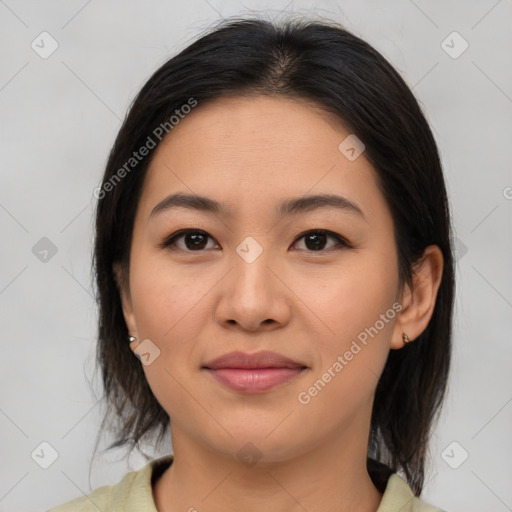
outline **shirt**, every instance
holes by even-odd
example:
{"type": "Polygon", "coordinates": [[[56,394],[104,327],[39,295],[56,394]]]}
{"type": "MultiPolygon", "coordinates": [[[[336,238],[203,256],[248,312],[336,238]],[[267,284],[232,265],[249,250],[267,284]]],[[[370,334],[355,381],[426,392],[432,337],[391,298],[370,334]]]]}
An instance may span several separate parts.
{"type": "MultiPolygon", "coordinates": [[[[160,475],[172,464],[173,455],[166,455],[149,462],[139,470],[128,472],[116,485],[98,487],[89,494],[67,502],[45,512],[96,512],[100,511],[105,512],[158,512],[155,505],[152,492],[153,484],[160,475]]],[[[376,512],[446,512],[441,509],[436,508],[419,498],[415,497],[410,487],[405,480],[396,473],[392,473],[387,480],[380,505],[376,512]]]]}

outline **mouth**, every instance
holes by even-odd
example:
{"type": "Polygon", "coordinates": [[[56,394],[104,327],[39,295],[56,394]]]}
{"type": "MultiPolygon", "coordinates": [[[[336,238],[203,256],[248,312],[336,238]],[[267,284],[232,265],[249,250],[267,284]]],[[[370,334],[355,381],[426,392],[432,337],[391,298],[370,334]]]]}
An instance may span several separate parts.
{"type": "Polygon", "coordinates": [[[252,354],[240,352],[231,352],[205,364],[202,368],[208,372],[216,381],[233,390],[244,393],[261,393],[281,385],[302,374],[308,367],[301,363],[274,352],[264,351],[252,354]]]}

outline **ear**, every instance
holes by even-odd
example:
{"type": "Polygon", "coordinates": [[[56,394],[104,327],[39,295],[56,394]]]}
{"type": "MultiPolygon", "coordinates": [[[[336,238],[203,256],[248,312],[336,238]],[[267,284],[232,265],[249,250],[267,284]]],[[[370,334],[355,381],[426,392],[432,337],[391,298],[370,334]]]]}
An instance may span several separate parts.
{"type": "Polygon", "coordinates": [[[402,309],[395,324],[390,349],[401,349],[405,344],[402,338],[402,333],[406,333],[411,342],[419,336],[426,329],[434,311],[438,291],[441,283],[444,259],[440,248],[436,245],[430,245],[425,250],[419,262],[415,265],[413,279],[413,290],[406,286],[401,303],[402,309]]]}
{"type": "MultiPolygon", "coordinates": [[[[129,280],[126,269],[119,263],[117,262],[113,264],[113,270],[114,278],[116,282],[118,290],[119,290],[123,313],[127,328],[130,335],[139,338],[137,327],[135,319],[129,286],[129,280]]],[[[137,342],[133,342],[134,345],[137,342]]]]}

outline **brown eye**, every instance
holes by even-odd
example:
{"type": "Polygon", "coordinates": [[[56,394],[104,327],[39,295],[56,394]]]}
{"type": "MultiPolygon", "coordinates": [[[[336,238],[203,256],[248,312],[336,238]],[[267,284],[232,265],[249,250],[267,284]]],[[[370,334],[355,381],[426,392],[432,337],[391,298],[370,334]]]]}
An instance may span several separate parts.
{"type": "Polygon", "coordinates": [[[161,247],[166,248],[173,251],[175,246],[179,250],[187,251],[189,252],[200,251],[207,248],[207,242],[210,237],[206,232],[197,230],[189,230],[185,231],[181,231],[172,235],[161,244],[161,247]],[[176,242],[183,240],[181,244],[176,242]]]}
{"type": "Polygon", "coordinates": [[[326,249],[329,249],[336,248],[336,246],[350,247],[347,241],[340,236],[334,233],[328,231],[322,230],[311,230],[302,235],[298,240],[304,239],[304,244],[307,251],[312,252],[317,252],[325,250],[328,239],[335,240],[337,244],[332,245],[326,249]]]}

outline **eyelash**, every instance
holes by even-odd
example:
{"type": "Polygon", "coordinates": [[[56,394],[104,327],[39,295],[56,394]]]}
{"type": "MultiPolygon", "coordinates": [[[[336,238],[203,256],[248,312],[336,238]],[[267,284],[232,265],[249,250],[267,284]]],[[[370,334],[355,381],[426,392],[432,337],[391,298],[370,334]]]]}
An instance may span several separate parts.
{"type": "MultiPolygon", "coordinates": [[[[168,250],[169,251],[179,251],[193,253],[198,252],[196,253],[204,252],[206,249],[193,250],[183,249],[172,247],[175,244],[176,240],[190,233],[206,235],[210,239],[214,238],[204,231],[197,229],[183,229],[185,230],[180,230],[174,233],[165,239],[158,246],[159,248],[168,250]]],[[[294,243],[311,233],[316,234],[325,234],[329,238],[334,238],[339,243],[338,247],[332,247],[328,249],[321,249],[317,251],[304,249],[305,251],[313,254],[329,252],[333,250],[340,250],[354,247],[344,238],[342,236],[328,230],[318,229],[314,229],[306,231],[299,235],[294,243]]]]}

